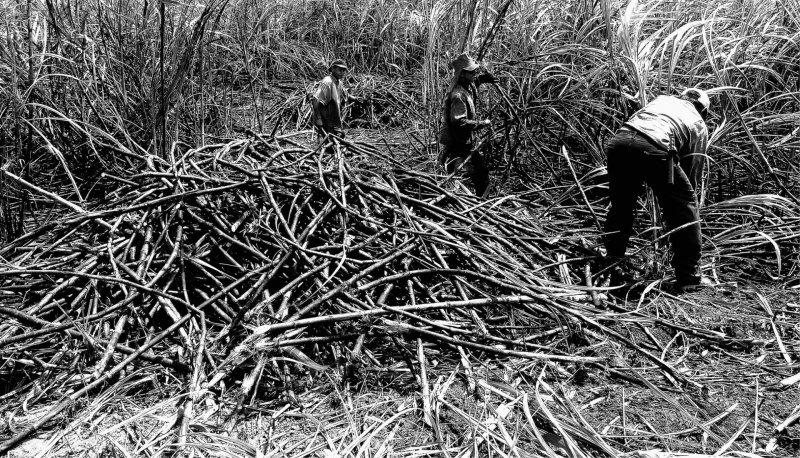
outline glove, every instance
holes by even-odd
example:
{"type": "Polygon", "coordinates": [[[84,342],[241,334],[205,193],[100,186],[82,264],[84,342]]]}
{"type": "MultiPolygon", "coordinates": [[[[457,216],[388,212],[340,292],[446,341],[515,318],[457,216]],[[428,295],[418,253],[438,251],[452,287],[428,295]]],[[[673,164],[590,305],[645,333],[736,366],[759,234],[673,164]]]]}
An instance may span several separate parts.
{"type": "Polygon", "coordinates": [[[491,125],[491,121],[489,119],[485,119],[478,122],[478,129],[481,129],[492,126],[491,125]]]}
{"type": "Polygon", "coordinates": [[[487,72],[480,75],[479,74],[478,80],[479,84],[488,83],[493,84],[498,82],[498,81],[494,74],[490,73],[491,72],[487,72]]]}

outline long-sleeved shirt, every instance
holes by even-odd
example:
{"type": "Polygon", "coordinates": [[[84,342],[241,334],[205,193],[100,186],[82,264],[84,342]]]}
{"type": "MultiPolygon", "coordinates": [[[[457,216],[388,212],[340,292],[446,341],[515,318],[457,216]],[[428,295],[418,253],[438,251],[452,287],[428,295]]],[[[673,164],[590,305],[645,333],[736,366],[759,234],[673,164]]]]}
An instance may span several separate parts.
{"type": "Polygon", "coordinates": [[[474,84],[467,87],[460,85],[456,85],[446,98],[444,104],[442,129],[440,133],[439,141],[446,145],[466,145],[472,143],[472,133],[479,127],[479,121],[476,120],[475,99],[476,90],[474,84]]]}
{"type": "Polygon", "coordinates": [[[318,103],[315,106],[315,115],[320,123],[323,127],[342,128],[342,112],[341,107],[347,99],[348,95],[341,81],[329,75],[321,80],[315,93],[314,97],[318,103]]]}
{"type": "Polygon", "coordinates": [[[680,164],[695,187],[697,183],[704,163],[708,141],[708,130],[705,122],[691,102],[672,96],[659,96],[633,115],[624,125],[639,132],[648,138],[656,145],[663,147],[665,153],[675,152],[680,160],[680,164]]]}

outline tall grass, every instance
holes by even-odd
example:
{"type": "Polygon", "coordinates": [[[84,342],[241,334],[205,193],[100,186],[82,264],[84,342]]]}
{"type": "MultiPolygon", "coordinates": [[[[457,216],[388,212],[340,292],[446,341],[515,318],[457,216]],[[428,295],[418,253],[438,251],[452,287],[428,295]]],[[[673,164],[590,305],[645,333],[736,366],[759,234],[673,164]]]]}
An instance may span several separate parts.
{"type": "MultiPolygon", "coordinates": [[[[35,0],[4,3],[0,65],[0,130],[3,165],[78,202],[103,196],[99,173],[133,170],[146,154],[165,155],[174,141],[200,144],[250,129],[258,131],[308,127],[306,96],[333,57],[345,58],[354,69],[351,84],[370,92],[408,90],[388,83],[401,77],[414,83],[415,106],[405,107],[404,129],[419,130],[421,138],[434,142],[449,60],[462,50],[477,53],[505,0],[312,0],[300,1],[213,0],[205,4],[135,0],[96,2],[35,0]]],[[[507,151],[493,161],[510,160],[520,176],[546,187],[557,183],[568,169],[560,150],[567,145],[584,173],[604,164],[603,143],[628,115],[652,97],[696,85],[714,91],[709,174],[703,184],[704,200],[713,202],[744,194],[771,193],[798,194],[797,130],[800,11],[792,0],[772,0],[767,8],[756,2],[690,0],[677,5],[663,0],[614,2],[514,0],[485,55],[485,62],[499,77],[519,115],[495,134],[496,151],[507,151]]],[[[23,210],[41,207],[4,181],[0,210],[3,221],[0,236],[7,239],[24,230],[23,210]]],[[[495,91],[484,94],[487,110],[514,118],[495,91]]]]}

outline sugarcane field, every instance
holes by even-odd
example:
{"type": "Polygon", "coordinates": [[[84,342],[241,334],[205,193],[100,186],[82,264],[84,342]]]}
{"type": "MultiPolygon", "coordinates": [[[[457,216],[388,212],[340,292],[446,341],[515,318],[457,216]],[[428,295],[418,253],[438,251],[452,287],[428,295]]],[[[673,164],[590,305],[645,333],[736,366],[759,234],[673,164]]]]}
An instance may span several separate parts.
{"type": "Polygon", "coordinates": [[[800,1],[783,0],[1,0],[0,31],[0,455],[12,458],[267,457],[737,458],[800,457],[800,1]]]}

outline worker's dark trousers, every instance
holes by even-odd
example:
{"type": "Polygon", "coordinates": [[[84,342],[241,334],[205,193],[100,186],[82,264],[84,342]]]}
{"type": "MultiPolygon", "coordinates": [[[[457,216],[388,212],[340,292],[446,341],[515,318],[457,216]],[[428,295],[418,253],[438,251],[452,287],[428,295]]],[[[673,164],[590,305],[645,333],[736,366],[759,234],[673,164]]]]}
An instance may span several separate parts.
{"type": "Polygon", "coordinates": [[[447,173],[451,174],[461,169],[465,171],[470,178],[474,187],[477,196],[484,197],[488,189],[490,182],[489,172],[483,156],[480,151],[473,151],[471,145],[445,145],[442,159],[443,164],[447,173]]]}
{"type": "Polygon", "coordinates": [[[622,128],[612,139],[607,150],[610,197],[610,207],[605,226],[605,246],[610,257],[623,257],[631,234],[636,203],[643,190],[643,183],[649,185],[657,199],[667,226],[669,230],[686,225],[669,236],[673,252],[672,264],[678,282],[691,282],[699,279],[699,265],[701,250],[701,237],[698,211],[694,190],[684,170],[674,162],[674,184],[668,184],[666,153],[640,134],[628,128],[622,128]]]}

